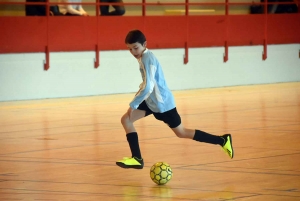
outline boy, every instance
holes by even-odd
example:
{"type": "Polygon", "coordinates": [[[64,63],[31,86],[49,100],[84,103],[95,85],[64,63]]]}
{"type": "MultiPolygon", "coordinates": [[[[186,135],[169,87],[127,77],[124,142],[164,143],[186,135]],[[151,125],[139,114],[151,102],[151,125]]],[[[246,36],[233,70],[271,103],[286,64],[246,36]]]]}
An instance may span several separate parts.
{"type": "Polygon", "coordinates": [[[199,130],[189,129],[185,128],[181,123],[181,119],[176,109],[174,98],[165,81],[162,68],[156,57],[146,48],[147,42],[143,33],[138,30],[132,30],[126,35],[125,42],[132,55],[138,60],[143,81],[139,90],[130,104],[128,111],[121,117],[121,122],[126,133],[128,143],[132,154],[132,158],[125,158],[115,163],[122,168],[129,168],[142,169],[144,165],[139,146],[138,137],[136,130],[133,124],[135,121],[151,114],[153,114],[155,118],[167,124],[178,137],[192,139],[196,141],[220,145],[228,155],[232,159],[234,154],[232,144],[232,139],[230,134],[226,134],[222,136],[215,136],[199,130]]]}

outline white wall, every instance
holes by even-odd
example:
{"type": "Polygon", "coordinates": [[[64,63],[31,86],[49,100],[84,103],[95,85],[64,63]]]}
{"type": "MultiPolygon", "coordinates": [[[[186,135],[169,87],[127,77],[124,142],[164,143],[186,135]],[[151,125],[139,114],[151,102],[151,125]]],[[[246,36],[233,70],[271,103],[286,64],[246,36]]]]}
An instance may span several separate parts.
{"type": "MultiPolygon", "coordinates": [[[[136,92],[141,81],[138,64],[134,57],[127,51],[107,51],[105,52],[100,52],[100,65],[98,69],[94,69],[94,64],[95,52],[63,52],[50,54],[50,68],[47,72],[43,70],[43,63],[45,59],[45,53],[23,54],[0,54],[0,101],[38,99],[68,97],[136,92]]],[[[183,63],[184,49],[174,49],[152,50],[162,64],[167,82],[169,86],[172,90],[178,90],[243,85],[300,81],[300,71],[299,44],[294,44],[290,45],[268,45],[268,59],[263,62],[262,57],[263,46],[241,47],[229,47],[229,59],[225,64],[223,61],[224,48],[201,48],[189,49],[189,62],[186,66],[183,63]]]]}

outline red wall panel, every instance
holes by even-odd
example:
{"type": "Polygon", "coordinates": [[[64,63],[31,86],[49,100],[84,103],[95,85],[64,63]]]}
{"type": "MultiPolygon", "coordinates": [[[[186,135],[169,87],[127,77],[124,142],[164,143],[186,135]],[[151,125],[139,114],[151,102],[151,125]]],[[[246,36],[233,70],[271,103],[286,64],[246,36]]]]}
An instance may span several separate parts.
{"type": "Polygon", "coordinates": [[[285,14],[281,15],[268,15],[267,34],[267,40],[269,44],[275,44],[296,43],[300,43],[300,15],[298,14],[285,14]]]}
{"type": "Polygon", "coordinates": [[[224,46],[225,40],[229,46],[252,45],[262,45],[265,38],[268,44],[277,44],[300,43],[300,14],[280,14],[266,15],[246,15],[194,16],[145,16],[99,17],[57,17],[0,17],[1,30],[0,33],[0,53],[35,52],[44,52],[47,45],[50,51],[79,51],[94,50],[97,43],[100,50],[113,50],[126,49],[124,42],[125,37],[129,30],[136,29],[142,30],[146,35],[149,48],[184,48],[187,41],[188,47],[201,47],[224,46]]]}
{"type": "Polygon", "coordinates": [[[110,16],[110,17],[106,16],[108,17],[100,17],[98,21],[99,29],[98,35],[99,39],[99,48],[102,50],[109,50],[126,49],[125,43],[124,43],[126,35],[128,31],[134,29],[138,29],[142,30],[144,29],[143,20],[145,20],[141,17],[114,17],[110,16]]]}
{"type": "Polygon", "coordinates": [[[176,48],[183,47],[187,37],[187,26],[186,17],[182,16],[177,16],[169,17],[171,16],[166,16],[162,18],[161,16],[150,16],[146,18],[145,19],[145,34],[147,38],[148,42],[148,47],[151,48],[166,48],[164,47],[172,48],[176,48]]]}
{"type": "Polygon", "coordinates": [[[49,17],[49,51],[77,51],[94,50],[95,46],[97,43],[97,23],[96,18],[92,18],[74,17],[61,17],[49,17]]]}
{"type": "Polygon", "coordinates": [[[228,44],[229,46],[250,45],[254,45],[263,44],[264,35],[265,19],[265,15],[238,15],[234,16],[228,16],[228,38],[227,36],[228,44]]]}
{"type": "Polygon", "coordinates": [[[201,47],[220,46],[224,45],[225,38],[226,34],[226,17],[224,16],[190,16],[189,18],[188,16],[189,22],[188,32],[189,34],[189,39],[188,37],[189,46],[194,47],[201,47]]]}
{"type": "Polygon", "coordinates": [[[45,51],[45,48],[47,44],[47,23],[46,18],[36,17],[0,17],[0,23],[1,27],[0,36],[0,53],[9,53],[14,52],[18,53],[25,52],[41,52],[45,51]]]}

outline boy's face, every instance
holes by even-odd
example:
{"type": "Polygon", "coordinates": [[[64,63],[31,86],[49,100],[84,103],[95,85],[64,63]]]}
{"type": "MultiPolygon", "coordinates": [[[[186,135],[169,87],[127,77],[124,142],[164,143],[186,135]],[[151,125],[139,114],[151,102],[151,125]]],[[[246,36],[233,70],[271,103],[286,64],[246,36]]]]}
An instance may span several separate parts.
{"type": "Polygon", "coordinates": [[[138,42],[130,44],[126,44],[131,54],[137,59],[141,58],[143,53],[146,48],[147,41],[146,43],[145,41],[143,45],[138,42]]]}

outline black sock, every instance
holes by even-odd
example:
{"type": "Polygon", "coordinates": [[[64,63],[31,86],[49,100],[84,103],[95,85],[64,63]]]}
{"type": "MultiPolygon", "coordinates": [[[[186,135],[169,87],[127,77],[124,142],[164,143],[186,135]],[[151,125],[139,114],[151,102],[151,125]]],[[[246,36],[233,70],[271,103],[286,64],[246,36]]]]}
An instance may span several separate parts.
{"type": "Polygon", "coordinates": [[[193,140],[197,141],[202,142],[213,144],[218,144],[222,146],[223,146],[224,142],[224,139],[223,138],[219,136],[213,135],[210,134],[199,130],[195,130],[195,134],[193,140]]]}
{"type": "Polygon", "coordinates": [[[133,157],[137,157],[138,159],[142,159],[140,150],[139,145],[138,136],[136,132],[131,132],[133,133],[129,133],[126,135],[127,139],[128,142],[131,150],[132,156],[133,157]]]}

